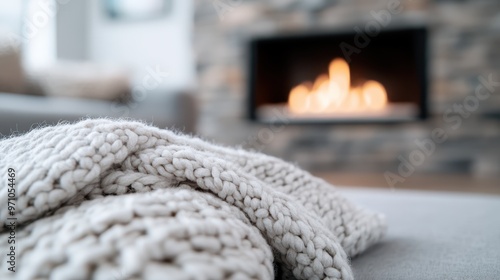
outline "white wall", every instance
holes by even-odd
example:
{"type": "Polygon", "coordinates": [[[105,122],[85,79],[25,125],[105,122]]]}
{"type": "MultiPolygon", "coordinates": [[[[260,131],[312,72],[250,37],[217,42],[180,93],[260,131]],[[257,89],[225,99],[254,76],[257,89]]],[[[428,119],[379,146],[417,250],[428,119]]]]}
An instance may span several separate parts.
{"type": "Polygon", "coordinates": [[[191,45],[193,8],[191,0],[173,0],[171,12],[163,18],[143,21],[124,21],[108,19],[100,0],[90,0],[88,9],[87,44],[87,59],[96,62],[123,65],[132,70],[134,83],[140,83],[148,73],[148,69],[159,67],[163,71],[168,71],[170,76],[162,81],[161,88],[172,89],[181,89],[190,88],[195,78],[195,68],[191,45]]]}

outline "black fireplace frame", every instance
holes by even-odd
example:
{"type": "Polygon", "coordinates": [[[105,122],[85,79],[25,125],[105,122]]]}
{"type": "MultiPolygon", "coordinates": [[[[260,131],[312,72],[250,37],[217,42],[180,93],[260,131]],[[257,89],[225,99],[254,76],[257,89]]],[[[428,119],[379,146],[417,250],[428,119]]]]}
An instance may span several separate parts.
{"type": "MultiPolygon", "coordinates": [[[[270,121],[257,118],[256,89],[256,63],[259,44],[263,42],[267,43],[275,41],[288,41],[291,43],[298,40],[343,35],[348,35],[353,37],[357,34],[353,31],[353,26],[317,31],[306,31],[259,36],[249,38],[246,45],[247,49],[247,84],[246,89],[247,119],[253,122],[262,123],[278,123],[294,125],[337,124],[388,124],[403,123],[423,121],[427,119],[429,115],[428,97],[429,93],[428,82],[429,73],[428,64],[428,33],[426,25],[403,25],[383,27],[382,32],[412,31],[415,48],[415,62],[419,83],[421,85],[420,96],[420,102],[418,110],[418,114],[415,118],[406,120],[398,119],[373,120],[365,119],[347,119],[309,120],[305,121],[299,120],[277,120],[270,121]]],[[[357,26],[364,26],[364,24],[354,25],[357,26]]]]}

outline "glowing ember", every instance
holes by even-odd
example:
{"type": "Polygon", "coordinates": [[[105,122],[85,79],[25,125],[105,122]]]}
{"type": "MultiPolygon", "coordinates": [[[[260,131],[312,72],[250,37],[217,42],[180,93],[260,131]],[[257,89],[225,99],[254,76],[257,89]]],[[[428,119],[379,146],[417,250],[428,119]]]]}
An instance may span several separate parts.
{"type": "Polygon", "coordinates": [[[329,75],[323,74],[318,77],[312,86],[305,84],[298,85],[291,90],[288,100],[288,106],[293,113],[302,114],[309,113],[351,112],[372,111],[383,110],[388,104],[387,93],[383,85],[376,81],[371,80],[366,82],[360,87],[351,87],[349,65],[344,59],[336,58],[330,63],[329,70],[329,75]]]}

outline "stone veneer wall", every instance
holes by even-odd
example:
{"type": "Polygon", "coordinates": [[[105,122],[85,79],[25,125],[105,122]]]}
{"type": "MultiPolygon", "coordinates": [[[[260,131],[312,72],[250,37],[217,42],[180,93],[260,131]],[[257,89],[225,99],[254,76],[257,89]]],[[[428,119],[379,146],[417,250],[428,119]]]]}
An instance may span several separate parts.
{"type": "Polygon", "coordinates": [[[473,94],[479,83],[478,77],[492,75],[494,80],[500,80],[500,0],[465,0],[461,1],[429,0],[400,0],[402,13],[392,15],[391,25],[412,21],[424,22],[429,26],[430,34],[430,102],[432,118],[426,122],[385,126],[378,125],[309,127],[299,126],[268,126],[251,123],[246,120],[245,39],[255,34],[271,34],[286,31],[321,29],[349,24],[362,27],[367,20],[372,20],[371,11],[377,12],[386,9],[390,0],[301,0],[195,0],[194,46],[196,55],[201,115],[198,126],[200,134],[210,139],[230,145],[239,145],[263,151],[296,162],[305,168],[328,170],[343,170],[396,171],[401,162],[400,156],[407,159],[417,146],[413,140],[430,138],[433,128],[443,128],[448,136],[445,142],[437,145],[431,156],[426,156],[424,164],[417,164],[416,172],[467,172],[483,176],[500,175],[500,88],[486,100],[480,102],[477,110],[467,117],[456,117],[463,121],[460,125],[443,121],[443,114],[455,104],[461,104],[467,96],[473,94]]]}

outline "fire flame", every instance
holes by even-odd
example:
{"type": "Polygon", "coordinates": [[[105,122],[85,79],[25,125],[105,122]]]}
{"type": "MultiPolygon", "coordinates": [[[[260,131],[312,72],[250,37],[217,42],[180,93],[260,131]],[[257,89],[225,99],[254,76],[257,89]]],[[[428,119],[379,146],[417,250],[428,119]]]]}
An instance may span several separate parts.
{"type": "Polygon", "coordinates": [[[379,82],[372,80],[366,81],[362,86],[356,87],[351,87],[350,80],[350,69],[348,63],[343,59],[337,58],[332,60],[329,66],[329,75],[324,74],[317,77],[312,86],[306,83],[294,87],[290,92],[288,99],[288,105],[291,111],[298,114],[309,113],[348,112],[356,112],[368,110],[374,111],[383,109],[388,104],[387,93],[384,86],[379,82]]]}

